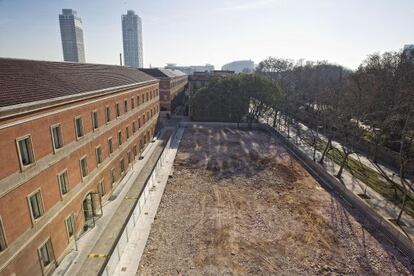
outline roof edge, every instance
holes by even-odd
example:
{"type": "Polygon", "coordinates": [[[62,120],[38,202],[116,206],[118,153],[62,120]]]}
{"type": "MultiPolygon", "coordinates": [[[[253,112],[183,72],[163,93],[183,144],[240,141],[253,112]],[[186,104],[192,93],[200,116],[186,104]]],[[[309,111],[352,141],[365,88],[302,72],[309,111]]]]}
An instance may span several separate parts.
{"type": "Polygon", "coordinates": [[[49,99],[19,104],[1,107],[0,108],[0,120],[2,120],[17,116],[20,116],[29,113],[43,110],[49,108],[54,107],[65,104],[79,101],[98,96],[106,95],[126,90],[132,88],[136,88],[140,87],[154,83],[159,83],[159,79],[154,78],[154,79],[137,83],[130,84],[97,90],[90,91],[49,99]]]}

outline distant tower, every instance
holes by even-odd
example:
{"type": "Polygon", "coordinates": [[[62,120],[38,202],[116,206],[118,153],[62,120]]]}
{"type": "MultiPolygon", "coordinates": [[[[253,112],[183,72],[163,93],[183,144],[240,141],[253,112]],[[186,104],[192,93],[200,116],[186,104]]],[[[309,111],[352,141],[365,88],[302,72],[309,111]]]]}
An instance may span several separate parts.
{"type": "Polygon", "coordinates": [[[77,12],[71,9],[63,9],[61,14],[59,16],[60,27],[62,43],[63,51],[64,61],[79,62],[85,63],[85,57],[84,42],[83,35],[82,22],[81,18],[77,16],[77,12]]]}
{"type": "Polygon", "coordinates": [[[142,24],[141,19],[133,10],[128,10],[126,15],[122,15],[122,27],[123,39],[124,61],[124,65],[138,68],[143,68],[143,53],[142,24]]]}

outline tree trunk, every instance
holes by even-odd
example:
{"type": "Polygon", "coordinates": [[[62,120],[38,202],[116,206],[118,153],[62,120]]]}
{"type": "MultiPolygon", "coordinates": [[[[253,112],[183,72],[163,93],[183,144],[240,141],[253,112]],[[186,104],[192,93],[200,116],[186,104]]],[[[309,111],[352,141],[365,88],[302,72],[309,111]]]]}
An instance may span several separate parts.
{"type": "Polygon", "coordinates": [[[277,127],[276,126],[277,118],[277,111],[275,111],[273,119],[273,128],[277,127]]]}
{"type": "Polygon", "coordinates": [[[348,157],[350,153],[346,152],[348,153],[344,153],[345,155],[340,167],[340,168],[336,176],[337,178],[341,178],[343,171],[344,168],[346,164],[348,157]]]}
{"type": "Polygon", "coordinates": [[[331,144],[332,138],[330,137],[329,136],[327,144],[324,150],[320,160],[319,161],[320,164],[323,164],[324,160],[325,157],[331,146],[331,144]]]}
{"type": "Polygon", "coordinates": [[[396,223],[399,224],[399,222],[402,216],[403,212],[405,208],[407,196],[407,192],[404,188],[404,196],[403,201],[399,214],[397,218],[396,223]]]}

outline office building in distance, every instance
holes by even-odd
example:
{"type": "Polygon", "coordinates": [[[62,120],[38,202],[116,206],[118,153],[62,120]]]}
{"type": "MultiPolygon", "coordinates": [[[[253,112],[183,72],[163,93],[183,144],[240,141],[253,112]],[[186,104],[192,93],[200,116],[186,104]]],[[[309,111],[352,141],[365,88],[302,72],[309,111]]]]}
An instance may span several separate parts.
{"type": "Polygon", "coordinates": [[[61,38],[63,50],[64,61],[74,62],[78,62],[85,63],[85,54],[83,33],[82,22],[81,18],[77,16],[77,12],[71,9],[63,9],[61,14],[59,16],[60,28],[61,34],[61,38]]]}
{"type": "Polygon", "coordinates": [[[124,64],[131,67],[138,68],[143,68],[143,44],[142,27],[142,23],[141,18],[133,11],[128,9],[127,14],[122,15],[122,28],[123,40],[124,60],[124,64]]]}
{"type": "Polygon", "coordinates": [[[165,66],[165,69],[178,70],[183,72],[187,75],[191,75],[195,73],[196,72],[211,72],[215,70],[214,65],[209,64],[203,65],[182,66],[177,66],[177,65],[173,63],[170,63],[165,66]]]}
{"type": "Polygon", "coordinates": [[[75,245],[75,240],[95,225],[95,220],[102,215],[102,207],[140,154],[153,138],[159,112],[159,80],[136,69],[119,66],[9,59],[0,58],[0,81],[4,93],[0,93],[0,199],[0,275],[49,275],[75,245]]]}

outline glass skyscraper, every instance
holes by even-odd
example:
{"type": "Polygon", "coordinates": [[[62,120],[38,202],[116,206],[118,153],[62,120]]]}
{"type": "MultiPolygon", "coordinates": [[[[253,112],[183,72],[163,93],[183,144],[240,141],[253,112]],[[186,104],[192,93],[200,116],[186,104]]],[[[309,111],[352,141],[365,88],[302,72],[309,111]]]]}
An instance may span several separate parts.
{"type": "Polygon", "coordinates": [[[85,57],[84,42],[83,35],[82,22],[81,18],[77,16],[77,12],[71,9],[63,9],[61,14],[59,16],[62,43],[63,51],[64,61],[79,62],[85,63],[85,57]]]}
{"type": "Polygon", "coordinates": [[[122,15],[122,27],[123,39],[124,61],[124,65],[138,68],[143,68],[143,49],[142,28],[142,24],[141,19],[133,10],[128,10],[126,15],[122,15]]]}

